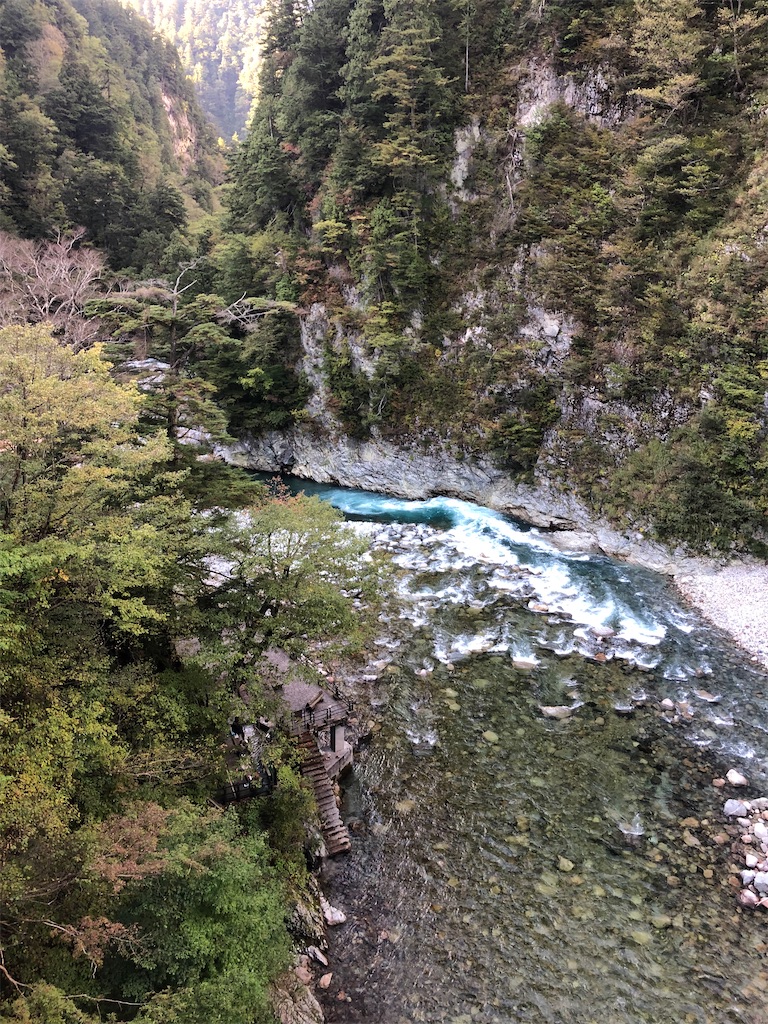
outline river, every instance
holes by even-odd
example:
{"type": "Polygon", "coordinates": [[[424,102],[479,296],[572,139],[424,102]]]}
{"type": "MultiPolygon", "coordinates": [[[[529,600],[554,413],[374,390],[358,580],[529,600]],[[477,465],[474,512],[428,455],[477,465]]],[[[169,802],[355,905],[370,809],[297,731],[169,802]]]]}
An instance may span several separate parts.
{"type": "Polygon", "coordinates": [[[742,794],[711,783],[733,765],[749,776],[748,796],[767,792],[768,679],[724,636],[682,605],[663,577],[604,557],[560,553],[546,536],[481,507],[444,497],[418,503],[302,482],[303,488],[331,502],[395,560],[398,589],[369,662],[349,684],[371,707],[376,736],[360,754],[345,793],[344,812],[354,838],[350,856],[327,864],[322,882],[330,901],[346,911],[349,923],[330,932],[331,987],[321,997],[328,1022],[495,1024],[548,1021],[554,1024],[764,1024],[768,1019],[768,950],[763,912],[742,911],[735,900],[738,879],[722,812],[724,798],[742,794]],[[674,706],[664,714],[658,704],[666,697],[674,706]]]}

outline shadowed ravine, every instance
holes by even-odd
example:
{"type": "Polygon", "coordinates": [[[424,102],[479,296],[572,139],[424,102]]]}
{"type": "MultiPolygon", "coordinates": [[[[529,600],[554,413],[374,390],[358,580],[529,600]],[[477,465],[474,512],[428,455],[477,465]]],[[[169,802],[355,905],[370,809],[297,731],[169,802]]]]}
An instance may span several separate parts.
{"type": "Polygon", "coordinates": [[[728,641],[680,605],[660,576],[602,558],[565,556],[551,548],[544,534],[526,530],[495,513],[454,500],[406,502],[337,489],[314,487],[393,554],[400,569],[400,592],[383,620],[378,647],[355,685],[370,701],[381,730],[360,757],[344,806],[354,837],[351,856],[328,865],[323,882],[330,900],[347,911],[349,923],[331,934],[332,985],[322,999],[330,1022],[485,1024],[522,1021],[585,1024],[765,1021],[764,919],[737,907],[730,865],[734,863],[721,812],[728,791],[713,788],[712,780],[734,764],[763,792],[767,680],[728,641]],[[667,696],[679,706],[664,717],[657,703],[667,696]]]}

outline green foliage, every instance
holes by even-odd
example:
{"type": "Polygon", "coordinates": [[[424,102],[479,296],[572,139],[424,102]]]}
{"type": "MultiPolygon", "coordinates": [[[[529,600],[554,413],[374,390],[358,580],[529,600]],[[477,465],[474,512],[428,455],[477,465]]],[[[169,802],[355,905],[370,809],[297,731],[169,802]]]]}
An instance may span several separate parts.
{"type": "Polygon", "coordinates": [[[10,1008],[8,1013],[3,1015],[2,1020],[7,1024],[95,1024],[100,1019],[84,1011],[56,987],[42,983],[31,987],[30,991],[16,999],[10,1008]]]}
{"type": "Polygon", "coordinates": [[[531,471],[537,460],[544,432],[557,423],[560,413],[556,403],[555,387],[548,381],[532,382],[512,399],[517,407],[515,411],[504,413],[489,435],[489,445],[500,465],[507,467],[514,473],[531,471]]]}
{"type": "Polygon", "coordinates": [[[280,764],[277,769],[278,784],[268,800],[259,801],[244,811],[244,819],[249,830],[257,826],[268,834],[270,847],[282,869],[297,887],[303,881],[305,868],[304,849],[306,823],[312,820],[316,811],[313,793],[296,769],[288,764],[280,764]]]}
{"type": "Polygon", "coordinates": [[[229,659],[238,672],[246,673],[254,652],[276,644],[292,651],[305,651],[309,642],[322,637],[328,650],[330,644],[350,653],[361,647],[373,623],[354,606],[357,597],[373,604],[382,585],[381,567],[367,558],[367,544],[346,528],[340,513],[319,499],[300,495],[296,497],[282,496],[250,510],[247,516],[232,520],[220,533],[220,543],[231,564],[216,593],[216,602],[229,625],[237,628],[227,635],[223,656],[229,659]]]}
{"type": "MultiPolygon", "coordinates": [[[[285,924],[287,887],[303,885],[304,820],[311,814],[312,797],[279,749],[271,751],[279,776],[278,794],[261,809],[242,815],[208,808],[222,773],[221,733],[246,681],[259,707],[259,666],[254,653],[276,641],[297,652],[319,642],[326,653],[359,649],[374,620],[357,609],[357,598],[373,605],[382,580],[378,566],[365,558],[365,546],[327,505],[306,498],[264,500],[231,521],[223,514],[191,515],[207,501],[193,490],[187,503],[178,489],[191,483],[167,439],[140,433],[143,401],[137,388],[114,381],[97,348],[73,352],[41,326],[0,330],[0,490],[4,520],[0,541],[0,898],[4,969],[20,983],[2,1002],[2,1019],[23,1024],[91,1024],[91,1005],[117,1020],[136,1019],[150,1024],[270,1021],[268,984],[288,962],[290,944],[285,924]]],[[[198,312],[218,306],[202,293],[189,300],[198,312]]]]}
{"type": "Polygon", "coordinates": [[[367,433],[367,418],[370,402],[370,385],[367,377],[360,369],[355,369],[349,344],[344,342],[339,350],[329,345],[325,346],[323,367],[327,383],[332,395],[332,407],[352,437],[365,437],[367,433]]]}
{"type": "Polygon", "coordinates": [[[212,139],[187,82],[181,74],[177,56],[154,36],[148,26],[112,1],[16,0],[4,11],[0,43],[0,130],[4,147],[0,161],[0,196],[3,200],[4,226],[28,236],[46,236],[74,227],[86,227],[91,241],[107,249],[112,267],[136,265],[155,270],[165,249],[187,219],[178,185],[189,169],[198,179],[210,179],[216,161],[212,139]],[[192,138],[184,141],[186,157],[176,157],[180,146],[163,103],[170,104],[174,120],[185,123],[192,138]]]}
{"type": "Polygon", "coordinates": [[[260,835],[242,833],[236,812],[218,813],[176,810],[164,841],[164,870],[126,887],[120,899],[120,917],[125,925],[137,927],[141,936],[141,952],[106,963],[106,974],[123,994],[143,998],[156,991],[137,1019],[153,1024],[226,1022],[241,1024],[270,1020],[267,990],[270,979],[288,962],[289,946],[283,921],[285,895],[279,879],[269,863],[269,850],[260,835]]]}

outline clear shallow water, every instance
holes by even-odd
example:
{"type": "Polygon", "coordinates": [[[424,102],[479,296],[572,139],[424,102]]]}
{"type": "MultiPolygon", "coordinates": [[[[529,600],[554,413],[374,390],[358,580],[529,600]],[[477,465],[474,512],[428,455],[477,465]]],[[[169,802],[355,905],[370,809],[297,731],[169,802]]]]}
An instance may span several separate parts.
{"type": "Polygon", "coordinates": [[[349,914],[349,923],[331,934],[332,983],[323,1005],[330,1022],[556,1022],[560,1024],[768,1022],[766,918],[738,910],[729,877],[730,843],[718,844],[724,794],[710,780],[734,764],[765,790],[767,680],[722,636],[680,605],[661,576],[602,558],[562,555],[541,532],[521,527],[499,514],[448,498],[414,503],[316,485],[314,491],[339,507],[396,560],[400,592],[383,617],[381,638],[356,686],[365,688],[380,730],[359,761],[344,804],[354,838],[352,855],[329,865],[324,883],[330,899],[349,914]],[[656,701],[667,696],[680,704],[668,721],[658,714],[656,701]],[[547,718],[541,707],[574,708],[568,719],[547,718]]]}

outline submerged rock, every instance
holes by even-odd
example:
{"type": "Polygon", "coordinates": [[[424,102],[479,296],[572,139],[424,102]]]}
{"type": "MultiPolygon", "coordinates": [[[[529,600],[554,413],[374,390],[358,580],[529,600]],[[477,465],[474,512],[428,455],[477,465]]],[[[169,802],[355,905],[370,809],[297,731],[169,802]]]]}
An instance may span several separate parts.
{"type": "Polygon", "coordinates": [[[710,703],[719,703],[722,699],[720,695],[715,695],[703,689],[694,689],[693,692],[695,696],[704,701],[710,703]]]}
{"type": "Polygon", "coordinates": [[[544,716],[556,719],[564,719],[570,717],[577,708],[579,706],[566,706],[562,705],[558,706],[545,706],[539,705],[539,709],[544,716]]]}
{"type": "Polygon", "coordinates": [[[735,769],[731,768],[726,774],[727,781],[732,785],[741,787],[742,786],[748,786],[748,779],[741,773],[735,769]]]}

